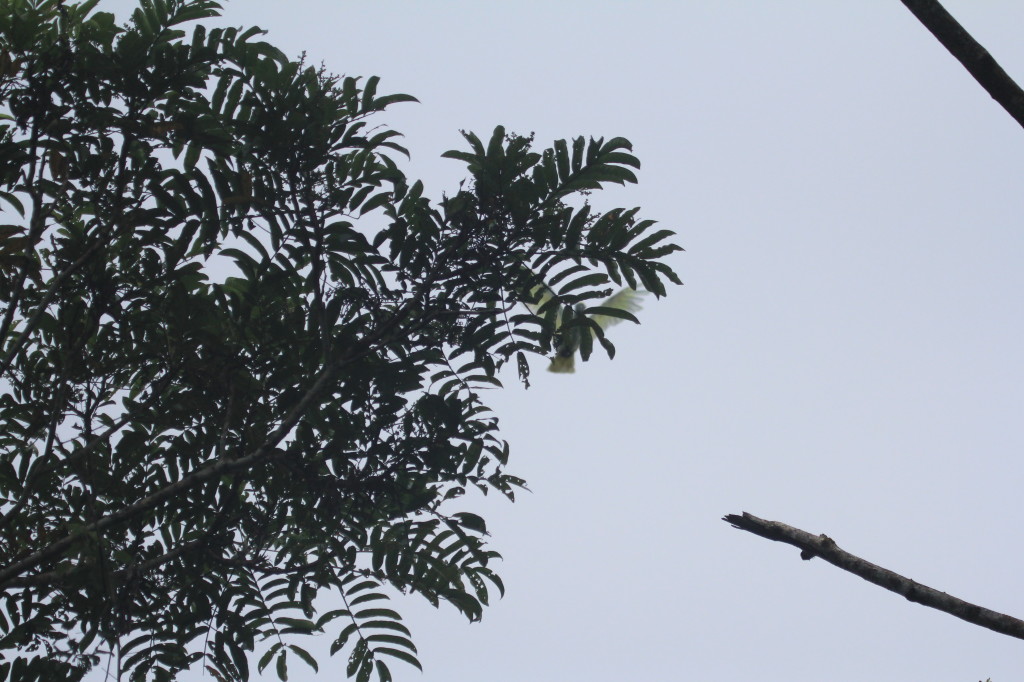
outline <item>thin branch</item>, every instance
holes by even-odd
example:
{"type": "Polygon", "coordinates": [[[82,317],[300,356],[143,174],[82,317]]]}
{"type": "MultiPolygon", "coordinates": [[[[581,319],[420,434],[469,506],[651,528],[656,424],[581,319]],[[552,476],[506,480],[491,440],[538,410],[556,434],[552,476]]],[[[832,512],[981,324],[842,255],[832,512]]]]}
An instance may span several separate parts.
{"type": "Polygon", "coordinates": [[[900,0],[914,15],[967,70],[975,79],[1020,125],[1024,126],[1024,92],[1000,66],[987,50],[970,35],[942,6],[937,0],[900,0]]]}
{"type": "Polygon", "coordinates": [[[801,549],[801,559],[808,560],[817,556],[834,565],[877,585],[901,595],[908,600],[939,610],[969,622],[1009,636],[1024,639],[1024,621],[973,604],[926,586],[846,552],[840,549],[833,540],[824,534],[816,536],[780,522],[763,520],[745,512],[741,515],[727,515],[723,519],[735,527],[771,540],[787,543],[801,549]]]}
{"type": "MultiPolygon", "coordinates": [[[[163,554],[135,565],[115,571],[111,577],[120,580],[124,580],[134,575],[142,575],[150,570],[175,559],[182,554],[202,545],[208,538],[204,536],[184,543],[175,547],[163,554]]],[[[7,583],[7,588],[24,588],[54,585],[67,582],[68,578],[73,574],[77,566],[63,566],[45,573],[40,573],[11,579],[7,583]]]]}

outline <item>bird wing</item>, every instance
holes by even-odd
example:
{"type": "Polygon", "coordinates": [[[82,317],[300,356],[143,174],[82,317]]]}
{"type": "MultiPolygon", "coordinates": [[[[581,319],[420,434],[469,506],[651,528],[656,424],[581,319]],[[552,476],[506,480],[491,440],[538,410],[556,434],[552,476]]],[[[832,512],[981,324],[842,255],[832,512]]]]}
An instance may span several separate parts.
{"type": "MultiPolygon", "coordinates": [[[[634,313],[640,310],[642,306],[640,302],[642,297],[646,293],[629,288],[624,288],[601,303],[599,307],[607,307],[634,313]]],[[[622,321],[623,318],[600,314],[597,314],[590,317],[595,322],[603,329],[607,328],[622,321]]]]}

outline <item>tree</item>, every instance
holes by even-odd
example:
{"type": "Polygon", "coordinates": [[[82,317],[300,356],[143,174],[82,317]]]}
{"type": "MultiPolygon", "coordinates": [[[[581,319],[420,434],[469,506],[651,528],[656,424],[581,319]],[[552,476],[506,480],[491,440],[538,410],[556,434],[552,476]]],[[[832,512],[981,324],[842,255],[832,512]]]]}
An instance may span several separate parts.
{"type": "Polygon", "coordinates": [[[529,355],[549,354],[571,327],[589,327],[579,352],[589,358],[594,340],[615,352],[589,313],[616,314],[586,307],[622,285],[662,296],[678,277],[661,259],[679,248],[634,209],[595,212],[584,197],[607,183],[633,183],[638,162],[625,138],[561,140],[537,154],[531,139],[496,129],[487,142],[466,131],[467,149],[444,155],[466,164],[470,177],[455,193],[435,201],[399,170],[397,132],[369,124],[370,116],[411,96],[378,94],[378,78],[341,77],[287,58],[249,29],[206,29],[196,22],[216,16],[219,6],[211,0],[144,0],[127,27],[94,10],[97,0],[67,6],[62,0],[0,0],[0,197],[8,224],[0,226],[0,671],[2,679],[76,679],[103,660],[127,680],[166,679],[197,663],[219,680],[247,679],[252,659],[285,677],[289,661],[319,665],[298,643],[302,635],[331,632],[333,652],[347,652],[349,677],[387,680],[392,658],[419,666],[409,632],[385,601],[396,591],[450,604],[473,621],[501,586],[483,519],[456,506],[469,489],[513,498],[524,482],[506,471],[510,451],[480,395],[513,360],[519,380],[529,386],[529,355]],[[526,309],[542,286],[572,320],[560,327],[526,309]],[[329,594],[344,607],[324,609],[329,594]]]}

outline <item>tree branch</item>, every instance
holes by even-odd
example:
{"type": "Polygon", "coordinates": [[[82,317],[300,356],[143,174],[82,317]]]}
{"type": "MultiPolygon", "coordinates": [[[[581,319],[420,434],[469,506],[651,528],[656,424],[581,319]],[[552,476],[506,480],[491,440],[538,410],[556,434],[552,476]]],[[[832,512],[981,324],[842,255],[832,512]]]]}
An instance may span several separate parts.
{"type": "Polygon", "coordinates": [[[900,0],[914,15],[967,70],[975,79],[1020,125],[1024,126],[1024,92],[1000,66],[987,50],[970,35],[942,6],[937,0],[900,0]]]}
{"type": "Polygon", "coordinates": [[[816,536],[780,522],[764,520],[745,512],[741,515],[727,515],[723,519],[739,529],[747,531],[768,539],[790,544],[801,549],[801,559],[808,560],[817,556],[834,565],[875,584],[901,595],[910,601],[934,608],[972,623],[1009,636],[1024,639],[1024,621],[975,605],[921,584],[851,554],[840,549],[833,540],[824,534],[816,536]]]}

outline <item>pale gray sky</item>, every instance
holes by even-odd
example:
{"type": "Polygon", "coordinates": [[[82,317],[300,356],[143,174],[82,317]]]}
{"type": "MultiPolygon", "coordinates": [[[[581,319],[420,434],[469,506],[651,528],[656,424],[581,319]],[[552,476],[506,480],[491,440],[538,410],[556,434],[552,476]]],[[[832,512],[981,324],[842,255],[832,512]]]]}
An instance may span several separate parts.
{"type": "MultiPolygon", "coordinates": [[[[495,125],[536,136],[539,144],[578,134],[628,137],[643,164],[639,186],[598,194],[598,205],[636,206],[677,233],[686,251],[670,261],[687,284],[641,311],[642,327],[615,326],[616,360],[594,359],[571,376],[549,375],[538,361],[529,392],[507,376],[508,389],[489,395],[513,450],[511,470],[527,479],[533,491],[514,505],[488,500],[473,504],[487,516],[509,594],[470,626],[453,611],[409,601],[396,604],[412,629],[425,673],[394,663],[397,681],[466,682],[681,680],[810,682],[1019,680],[1024,669],[1024,644],[914,604],[821,562],[800,560],[797,550],[732,529],[719,517],[745,511],[833,537],[841,547],[926,584],[994,609],[1024,617],[1022,521],[1024,370],[1022,355],[1024,271],[1024,133],[897,0],[637,2],[363,2],[236,0],[225,4],[226,23],[269,28],[271,43],[346,75],[381,75],[381,91],[413,93],[423,103],[396,107],[386,120],[402,132],[414,158],[405,167],[437,197],[463,177],[461,164],[438,156],[461,143],[460,128],[488,135],[495,125]]],[[[1024,80],[1024,2],[948,0],[945,5],[1018,79],[1024,80]]],[[[291,681],[343,680],[345,658],[328,659],[326,636],[310,648],[321,651],[319,677],[291,661],[291,681]]],[[[103,6],[127,16],[128,0],[104,0],[103,6]]]]}

